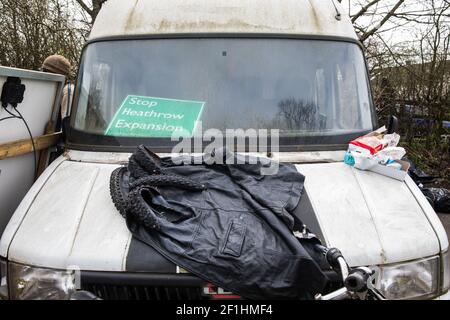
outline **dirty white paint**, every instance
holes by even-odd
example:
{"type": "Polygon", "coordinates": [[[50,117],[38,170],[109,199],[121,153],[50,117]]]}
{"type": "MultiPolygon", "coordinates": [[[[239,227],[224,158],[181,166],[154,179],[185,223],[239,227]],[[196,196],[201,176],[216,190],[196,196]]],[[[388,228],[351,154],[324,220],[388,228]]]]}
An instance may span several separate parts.
{"type": "Polygon", "coordinates": [[[352,266],[389,264],[412,260],[439,254],[440,250],[440,242],[422,209],[405,183],[370,172],[359,171],[342,163],[297,165],[298,170],[306,176],[306,188],[325,238],[327,245],[339,248],[352,266]]]}
{"type": "Polygon", "coordinates": [[[331,0],[185,0],[109,0],[104,5],[94,25],[90,36],[91,40],[104,37],[119,36],[197,33],[254,33],[315,35],[344,37],[357,39],[354,28],[338,2],[334,1],[342,18],[339,22],[336,18],[337,12],[331,0]]]}
{"type": "MultiPolygon", "coordinates": [[[[290,152],[274,153],[272,159],[273,159],[282,163],[310,163],[333,162],[342,162],[345,155],[345,151],[314,151],[312,152],[290,152]]],[[[66,155],[70,160],[74,161],[94,163],[121,164],[127,164],[132,153],[93,152],[89,152],[73,150],[69,150],[66,155]]],[[[250,153],[249,155],[257,156],[267,158],[267,155],[262,153],[250,153]]],[[[166,157],[177,156],[176,154],[157,154],[161,157],[166,157]]]]}
{"type": "Polygon", "coordinates": [[[76,266],[84,270],[101,271],[123,271],[123,267],[131,237],[124,220],[114,207],[109,194],[109,178],[112,172],[117,166],[106,165],[84,164],[67,161],[61,164],[38,194],[18,230],[9,248],[8,256],[10,260],[21,263],[59,269],[76,266]]]}
{"type": "MultiPolygon", "coordinates": [[[[16,213],[1,243],[1,254],[16,262],[59,269],[78,265],[82,270],[103,271],[125,271],[125,263],[131,236],[125,222],[111,201],[108,186],[110,174],[119,165],[68,161],[61,157],[45,174],[32,189],[16,213]]],[[[352,266],[390,264],[431,256],[439,253],[440,245],[435,231],[406,183],[368,172],[358,171],[341,163],[298,164],[297,169],[306,176],[306,188],[327,244],[341,249],[352,266]]]]}
{"type": "Polygon", "coordinates": [[[99,265],[101,270],[108,271],[113,270],[118,271],[125,270],[128,247],[131,241],[131,234],[126,227],[124,218],[121,217],[111,201],[111,197],[109,191],[109,184],[111,172],[118,167],[109,165],[107,166],[97,166],[98,172],[95,183],[93,183],[89,198],[84,208],[84,215],[80,222],[76,236],[73,241],[73,246],[66,265],[77,265],[83,270],[99,270],[99,265]]]}
{"type": "Polygon", "coordinates": [[[8,253],[8,249],[15,235],[27,213],[29,209],[32,205],[35,199],[54,172],[66,159],[64,157],[60,157],[52,163],[33,185],[21,202],[8,224],[1,238],[0,245],[0,256],[6,257],[8,253]]]}

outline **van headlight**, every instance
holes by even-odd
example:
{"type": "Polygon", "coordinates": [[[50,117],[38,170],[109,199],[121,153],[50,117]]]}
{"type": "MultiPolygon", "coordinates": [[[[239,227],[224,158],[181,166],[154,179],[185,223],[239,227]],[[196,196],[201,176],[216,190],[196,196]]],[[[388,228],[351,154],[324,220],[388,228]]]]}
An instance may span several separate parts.
{"type": "Polygon", "coordinates": [[[432,257],[434,258],[420,260],[414,262],[389,266],[382,266],[378,268],[378,274],[376,284],[377,289],[388,299],[396,300],[407,299],[423,299],[438,296],[439,292],[440,266],[440,262],[439,257],[432,257]]]}
{"type": "Polygon", "coordinates": [[[9,263],[8,266],[9,285],[10,299],[15,300],[69,300],[71,295],[76,291],[75,271],[64,271],[38,268],[14,263],[9,263]]]}

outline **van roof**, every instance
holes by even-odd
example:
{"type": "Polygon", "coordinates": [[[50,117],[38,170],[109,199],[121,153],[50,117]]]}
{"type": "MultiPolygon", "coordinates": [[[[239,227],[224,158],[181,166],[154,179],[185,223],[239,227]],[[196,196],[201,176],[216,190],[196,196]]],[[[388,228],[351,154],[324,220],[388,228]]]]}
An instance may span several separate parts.
{"type": "Polygon", "coordinates": [[[103,6],[94,25],[90,36],[90,40],[108,37],[149,35],[222,33],[271,34],[308,35],[331,36],[358,39],[350,20],[343,12],[342,8],[336,0],[124,0],[108,0],[103,6]],[[336,19],[338,9],[342,13],[341,20],[336,19]]]}

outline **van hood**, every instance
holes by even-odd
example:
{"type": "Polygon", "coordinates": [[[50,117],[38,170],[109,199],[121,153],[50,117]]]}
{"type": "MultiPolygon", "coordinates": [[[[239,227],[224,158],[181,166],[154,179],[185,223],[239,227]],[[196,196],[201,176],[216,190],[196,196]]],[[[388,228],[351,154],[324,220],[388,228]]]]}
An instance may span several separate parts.
{"type": "Polygon", "coordinates": [[[318,230],[327,246],[339,248],[346,258],[351,266],[361,266],[397,263],[435,255],[440,252],[440,245],[438,237],[429,220],[410,188],[411,184],[417,190],[417,185],[386,177],[373,172],[358,170],[342,163],[333,163],[329,164],[298,165],[297,170],[306,176],[305,188],[320,229],[318,230]]]}
{"type": "MultiPolygon", "coordinates": [[[[133,246],[133,240],[124,220],[112,203],[109,192],[109,181],[111,173],[119,165],[62,161],[38,193],[16,232],[9,247],[8,257],[12,261],[29,265],[60,269],[72,268],[76,267],[88,271],[128,271],[129,260],[144,255],[139,246],[133,246]]],[[[327,245],[339,248],[352,266],[373,265],[401,262],[438,254],[440,250],[439,241],[424,213],[405,183],[369,172],[360,172],[341,163],[298,165],[298,170],[306,176],[306,191],[322,236],[327,245]]]]}

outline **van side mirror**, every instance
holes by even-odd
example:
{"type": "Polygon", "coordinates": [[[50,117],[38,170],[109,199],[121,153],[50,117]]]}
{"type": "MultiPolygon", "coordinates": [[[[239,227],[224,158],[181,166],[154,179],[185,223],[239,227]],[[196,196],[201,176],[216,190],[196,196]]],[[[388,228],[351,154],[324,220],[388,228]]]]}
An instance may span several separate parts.
{"type": "Polygon", "coordinates": [[[399,131],[399,121],[397,117],[392,115],[391,115],[389,119],[388,129],[387,133],[389,134],[398,133],[399,131]]]}

